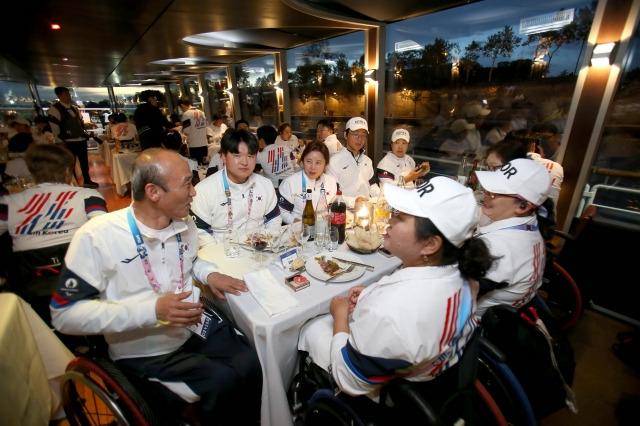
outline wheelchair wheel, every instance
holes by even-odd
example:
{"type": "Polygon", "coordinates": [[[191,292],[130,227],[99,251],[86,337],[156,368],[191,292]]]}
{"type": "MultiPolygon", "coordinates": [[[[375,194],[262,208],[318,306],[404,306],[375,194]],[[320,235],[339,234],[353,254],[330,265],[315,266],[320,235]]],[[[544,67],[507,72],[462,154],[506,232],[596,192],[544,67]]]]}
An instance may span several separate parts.
{"type": "Polygon", "coordinates": [[[98,358],[94,360],[84,357],[78,357],[71,361],[63,378],[61,385],[62,404],[70,424],[79,426],[96,425],[152,425],[161,424],[155,418],[153,413],[137,391],[119,369],[108,360],[98,358]]]}
{"type": "Polygon", "coordinates": [[[557,320],[562,330],[568,330],[576,324],[582,312],[582,297],[577,284],[572,277],[559,263],[554,260],[545,270],[543,283],[538,292],[545,302],[554,318],[557,320]]]}

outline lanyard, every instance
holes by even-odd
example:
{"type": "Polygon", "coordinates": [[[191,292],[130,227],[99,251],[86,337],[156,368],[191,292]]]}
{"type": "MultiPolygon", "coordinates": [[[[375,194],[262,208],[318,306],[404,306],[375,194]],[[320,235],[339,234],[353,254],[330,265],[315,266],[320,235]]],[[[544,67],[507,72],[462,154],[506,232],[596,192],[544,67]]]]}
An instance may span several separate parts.
{"type": "MultiPolygon", "coordinates": [[[[230,233],[233,229],[233,215],[231,199],[231,193],[229,185],[226,176],[226,171],[222,175],[224,188],[227,199],[228,215],[228,220],[227,229],[230,233]]],[[[247,217],[247,221],[249,220],[251,212],[253,199],[253,187],[251,187],[249,192],[249,196],[247,217]]]]}
{"type": "MultiPolygon", "coordinates": [[[[148,253],[141,234],[134,220],[131,212],[131,208],[129,208],[127,214],[128,222],[142,262],[148,280],[150,285],[155,292],[159,294],[161,287],[157,280],[155,275],[152,270],[148,257],[148,253]]],[[[183,265],[183,251],[180,233],[176,233],[176,237],[178,242],[178,249],[180,269],[180,278],[178,284],[178,289],[182,291],[184,282],[183,265]]]]}
{"type": "MultiPolygon", "coordinates": [[[[303,209],[304,207],[305,202],[306,204],[306,197],[307,193],[306,188],[306,183],[305,174],[303,170],[301,174],[302,182],[302,191],[303,209]]],[[[321,191],[324,187],[324,183],[325,182],[321,183],[321,191]]]]}
{"type": "MultiPolygon", "coordinates": [[[[515,225],[508,227],[497,229],[500,230],[515,230],[534,231],[538,231],[539,227],[538,224],[533,225],[525,224],[521,224],[519,225],[515,225]]],[[[477,237],[487,234],[488,233],[479,233],[474,236],[477,237]]]]}

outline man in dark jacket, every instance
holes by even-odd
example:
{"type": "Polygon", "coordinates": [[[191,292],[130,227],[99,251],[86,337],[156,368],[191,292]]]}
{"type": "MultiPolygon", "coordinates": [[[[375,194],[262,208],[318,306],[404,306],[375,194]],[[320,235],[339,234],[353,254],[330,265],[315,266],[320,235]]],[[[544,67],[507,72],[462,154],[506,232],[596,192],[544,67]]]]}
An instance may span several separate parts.
{"type": "Polygon", "coordinates": [[[138,106],[134,114],[134,119],[137,129],[139,137],[141,149],[143,150],[154,147],[160,147],[162,142],[165,130],[173,129],[174,125],[164,116],[158,107],[158,100],[159,92],[155,90],[144,90],[140,96],[140,100],[146,101],[138,106]]]}

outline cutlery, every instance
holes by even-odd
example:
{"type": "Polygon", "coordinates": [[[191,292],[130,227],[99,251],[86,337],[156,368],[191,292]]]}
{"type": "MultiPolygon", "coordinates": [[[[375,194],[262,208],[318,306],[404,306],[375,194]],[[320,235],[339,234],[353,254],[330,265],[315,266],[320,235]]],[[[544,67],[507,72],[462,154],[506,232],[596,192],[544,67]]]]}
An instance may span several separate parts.
{"type": "Polygon", "coordinates": [[[333,258],[333,259],[344,263],[347,263],[359,266],[362,266],[366,268],[373,270],[375,267],[372,265],[367,264],[353,261],[345,259],[334,257],[333,258]]]}
{"type": "Polygon", "coordinates": [[[343,274],[346,273],[351,272],[356,266],[355,264],[351,264],[348,268],[334,275],[325,281],[327,282],[331,281],[343,274]]]}

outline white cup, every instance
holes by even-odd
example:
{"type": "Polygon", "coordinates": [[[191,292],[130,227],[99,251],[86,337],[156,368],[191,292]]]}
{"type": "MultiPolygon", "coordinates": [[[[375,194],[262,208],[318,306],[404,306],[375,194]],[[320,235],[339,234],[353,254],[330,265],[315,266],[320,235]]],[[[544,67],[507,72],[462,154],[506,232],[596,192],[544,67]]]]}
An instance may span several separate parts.
{"type": "Polygon", "coordinates": [[[234,258],[240,256],[240,248],[239,244],[238,235],[236,231],[230,231],[232,232],[227,232],[223,234],[223,240],[224,250],[227,257],[234,258]]]}

